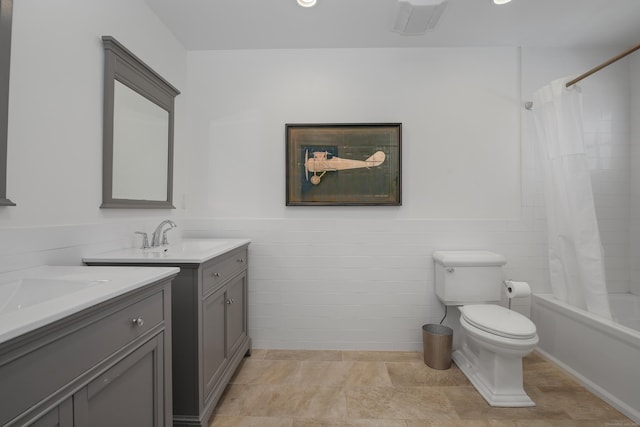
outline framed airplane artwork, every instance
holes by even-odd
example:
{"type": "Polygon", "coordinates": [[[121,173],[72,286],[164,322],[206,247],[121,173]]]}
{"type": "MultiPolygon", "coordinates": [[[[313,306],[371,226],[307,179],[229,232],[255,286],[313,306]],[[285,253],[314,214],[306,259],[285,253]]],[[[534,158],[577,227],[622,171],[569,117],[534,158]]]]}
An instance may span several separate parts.
{"type": "Polygon", "coordinates": [[[401,123],[375,123],[371,124],[286,124],[286,206],[323,205],[401,205],[401,123]]]}

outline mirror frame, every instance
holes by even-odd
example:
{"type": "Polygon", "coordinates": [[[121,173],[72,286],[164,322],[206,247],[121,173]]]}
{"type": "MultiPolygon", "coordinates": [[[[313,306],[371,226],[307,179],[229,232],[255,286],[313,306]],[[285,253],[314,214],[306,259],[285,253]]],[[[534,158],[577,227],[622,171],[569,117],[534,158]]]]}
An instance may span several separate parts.
{"type": "Polygon", "coordinates": [[[7,164],[8,128],[8,120],[10,77],[11,38],[12,18],[13,0],[0,0],[0,206],[15,206],[15,203],[8,199],[6,193],[7,164]]]}
{"type": "Polygon", "coordinates": [[[102,36],[105,58],[104,103],[103,128],[103,200],[101,208],[167,208],[174,209],[173,202],[173,158],[174,136],[174,99],[180,92],[111,36],[102,36]],[[114,88],[116,80],[123,84],[169,113],[167,184],[167,195],[166,200],[148,200],[118,199],[113,197],[114,107],[114,88]]]}

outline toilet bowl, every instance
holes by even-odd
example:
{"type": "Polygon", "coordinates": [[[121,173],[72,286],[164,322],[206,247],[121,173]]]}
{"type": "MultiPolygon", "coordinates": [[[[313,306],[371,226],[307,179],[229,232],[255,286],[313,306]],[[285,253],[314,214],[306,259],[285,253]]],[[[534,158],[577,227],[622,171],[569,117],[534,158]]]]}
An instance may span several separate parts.
{"type": "Polygon", "coordinates": [[[513,355],[522,357],[530,353],[538,342],[536,328],[532,321],[519,313],[497,305],[489,304],[485,305],[471,305],[459,307],[461,313],[460,322],[466,333],[474,339],[494,351],[508,352],[513,355]]]}
{"type": "Polygon", "coordinates": [[[493,406],[510,407],[536,406],[524,390],[522,376],[522,358],[531,352],[539,342],[535,326],[529,319],[518,313],[496,305],[470,305],[460,307],[460,321],[462,336],[461,347],[455,351],[452,357],[455,363],[489,404],[493,406]]]}
{"type": "Polygon", "coordinates": [[[495,304],[500,298],[502,279],[501,268],[507,261],[500,255],[485,251],[438,251],[433,254],[435,265],[436,296],[446,305],[457,307],[460,313],[458,328],[454,328],[454,335],[458,334],[458,344],[452,356],[453,360],[487,402],[492,406],[511,407],[536,406],[525,392],[523,387],[522,358],[531,352],[539,342],[535,325],[530,319],[517,312],[495,304]]]}

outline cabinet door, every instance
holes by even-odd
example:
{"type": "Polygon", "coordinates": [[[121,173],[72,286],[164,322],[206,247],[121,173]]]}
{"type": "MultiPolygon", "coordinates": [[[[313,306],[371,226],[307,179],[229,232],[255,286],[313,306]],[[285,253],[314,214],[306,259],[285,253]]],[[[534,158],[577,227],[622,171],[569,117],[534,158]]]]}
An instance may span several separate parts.
{"type": "Polygon", "coordinates": [[[73,427],[73,403],[72,398],[68,398],[59,405],[48,412],[43,416],[38,418],[36,421],[27,423],[28,426],[33,427],[73,427]]]}
{"type": "Polygon", "coordinates": [[[227,302],[225,288],[222,288],[205,298],[202,302],[202,323],[201,327],[202,331],[203,352],[201,359],[203,364],[204,392],[204,401],[215,385],[226,365],[228,354],[225,347],[225,313],[227,302]]]}
{"type": "Polygon", "coordinates": [[[159,334],[123,359],[74,395],[74,414],[76,427],[159,427],[165,425],[164,414],[164,383],[163,378],[164,356],[163,334],[159,334]]]}
{"type": "Polygon", "coordinates": [[[227,316],[226,320],[227,336],[227,345],[229,358],[235,353],[238,347],[243,341],[247,334],[246,309],[247,276],[246,271],[232,280],[227,286],[227,316]]]}

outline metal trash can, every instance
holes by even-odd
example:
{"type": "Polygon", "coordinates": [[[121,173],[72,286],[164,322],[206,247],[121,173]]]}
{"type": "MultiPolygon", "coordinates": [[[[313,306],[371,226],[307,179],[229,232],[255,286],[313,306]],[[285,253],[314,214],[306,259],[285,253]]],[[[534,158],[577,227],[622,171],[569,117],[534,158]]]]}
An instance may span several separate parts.
{"type": "Polygon", "coordinates": [[[445,370],[450,368],[451,364],[451,358],[453,330],[447,326],[436,324],[428,324],[422,326],[423,332],[423,341],[424,363],[434,369],[445,370]]]}

